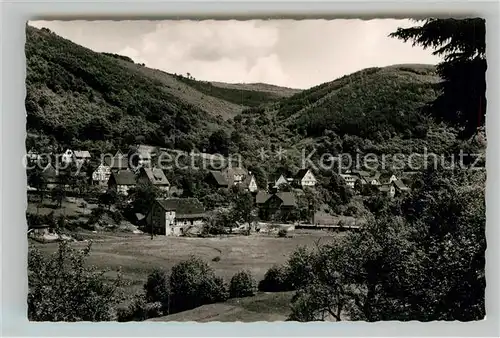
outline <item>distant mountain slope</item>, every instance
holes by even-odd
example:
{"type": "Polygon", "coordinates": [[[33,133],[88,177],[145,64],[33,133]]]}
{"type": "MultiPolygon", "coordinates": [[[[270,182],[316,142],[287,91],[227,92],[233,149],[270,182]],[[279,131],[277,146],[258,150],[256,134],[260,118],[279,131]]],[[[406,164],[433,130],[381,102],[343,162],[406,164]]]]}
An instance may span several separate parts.
{"type": "Polygon", "coordinates": [[[382,68],[369,68],[320,85],[296,94],[289,98],[280,101],[277,113],[278,117],[287,121],[288,126],[302,134],[310,136],[321,136],[326,129],[331,130],[340,135],[345,134],[355,135],[366,138],[371,138],[378,132],[394,134],[412,132],[424,122],[426,117],[419,109],[436,98],[437,93],[435,84],[441,80],[436,74],[434,65],[395,65],[382,68]]]}
{"type": "Polygon", "coordinates": [[[394,149],[403,143],[407,149],[425,144],[429,127],[436,127],[431,118],[422,113],[421,108],[436,97],[436,83],[440,81],[432,65],[397,65],[380,68],[369,68],[302,91],[263,84],[231,84],[198,81],[193,79],[148,68],[120,55],[97,53],[62,38],[46,29],[39,30],[28,26],[26,32],[27,90],[26,101],[28,135],[52,135],[61,146],[79,145],[100,148],[123,148],[135,142],[137,136],[143,136],[143,142],[172,149],[190,151],[194,148],[208,152],[223,150],[250,158],[256,168],[260,163],[256,153],[260,148],[273,149],[278,147],[295,148],[297,154],[302,146],[326,147],[335,143],[338,150],[372,149],[375,144],[381,150],[394,149]]]}
{"type": "Polygon", "coordinates": [[[266,99],[243,102],[250,106],[272,101],[284,97],[266,92],[262,93],[236,87],[222,89],[223,93],[211,94],[204,89],[205,82],[190,80],[188,84],[177,76],[136,64],[128,57],[107,53],[98,53],[60,37],[47,29],[37,29],[27,25],[25,50],[27,67],[26,86],[27,129],[31,132],[52,135],[61,143],[70,144],[78,140],[105,141],[121,145],[130,144],[139,135],[144,136],[146,142],[158,145],[187,149],[207,138],[216,129],[232,129],[224,120],[235,116],[248,107],[243,104],[231,102],[232,98],[248,95],[266,99]]]}
{"type": "Polygon", "coordinates": [[[178,74],[177,79],[208,95],[222,99],[239,105],[244,108],[247,107],[255,107],[276,101],[285,97],[288,97],[300,91],[295,89],[286,88],[264,84],[233,84],[217,82],[199,81],[179,75],[178,74]]]}
{"type": "MultiPolygon", "coordinates": [[[[165,86],[164,90],[184,101],[188,102],[202,110],[214,116],[219,116],[225,119],[233,117],[240,113],[244,109],[248,106],[234,103],[228,100],[223,96],[211,95],[211,93],[203,90],[204,85],[200,82],[195,80],[188,80],[184,81],[174,74],[170,74],[159,70],[148,68],[138,64],[119,60],[121,64],[132,71],[137,72],[149,78],[159,81],[165,86]]],[[[231,91],[235,92],[236,90],[231,91]]]]}

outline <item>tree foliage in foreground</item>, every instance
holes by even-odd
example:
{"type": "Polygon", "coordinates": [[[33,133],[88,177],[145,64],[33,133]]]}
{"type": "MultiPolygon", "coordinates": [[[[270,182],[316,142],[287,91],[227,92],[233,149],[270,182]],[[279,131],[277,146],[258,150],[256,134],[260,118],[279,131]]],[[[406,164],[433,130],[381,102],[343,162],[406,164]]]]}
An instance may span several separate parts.
{"type": "Polygon", "coordinates": [[[438,66],[437,71],[443,80],[440,86],[443,92],[431,105],[431,110],[438,119],[449,122],[460,127],[464,137],[472,136],[479,127],[484,126],[486,109],[486,79],[485,74],[487,66],[486,61],[485,20],[481,18],[449,19],[426,19],[422,25],[408,28],[400,28],[389,36],[398,38],[404,41],[412,41],[414,45],[419,45],[425,48],[434,48],[433,54],[445,58],[438,66]]]}
{"type": "Polygon", "coordinates": [[[28,260],[29,282],[28,305],[28,318],[32,321],[64,321],[68,322],[83,321],[105,321],[114,320],[115,316],[114,308],[119,299],[117,291],[121,281],[119,277],[115,283],[107,282],[103,276],[103,272],[97,273],[94,269],[85,266],[85,260],[90,253],[91,243],[82,251],[71,248],[66,242],[61,242],[57,252],[48,257],[44,257],[37,249],[30,249],[28,260]]]}
{"type": "Polygon", "coordinates": [[[422,179],[426,183],[409,197],[383,206],[375,219],[371,219],[359,232],[349,234],[335,243],[319,247],[313,256],[295,255],[302,258],[295,269],[296,280],[301,276],[310,282],[301,284],[292,302],[291,320],[305,321],[316,320],[340,320],[344,318],[369,321],[388,320],[454,320],[467,321],[483,319],[485,315],[484,293],[485,289],[485,251],[486,247],[485,228],[484,173],[471,171],[427,172],[422,179]]]}

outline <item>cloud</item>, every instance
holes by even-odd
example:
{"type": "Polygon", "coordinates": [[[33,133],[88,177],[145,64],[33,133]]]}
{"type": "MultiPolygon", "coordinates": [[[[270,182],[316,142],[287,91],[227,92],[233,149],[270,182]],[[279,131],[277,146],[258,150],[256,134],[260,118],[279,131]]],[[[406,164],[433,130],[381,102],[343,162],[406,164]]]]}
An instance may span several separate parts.
{"type": "Polygon", "coordinates": [[[436,63],[440,61],[428,51],[387,36],[399,27],[407,27],[414,24],[408,20],[379,19],[375,20],[284,20],[218,21],[214,20],[198,21],[69,21],[37,22],[29,23],[39,27],[47,27],[66,38],[95,50],[122,54],[148,66],[173,73],[189,73],[197,79],[236,83],[262,82],[297,88],[307,88],[342,76],[367,67],[406,63],[436,63]]]}

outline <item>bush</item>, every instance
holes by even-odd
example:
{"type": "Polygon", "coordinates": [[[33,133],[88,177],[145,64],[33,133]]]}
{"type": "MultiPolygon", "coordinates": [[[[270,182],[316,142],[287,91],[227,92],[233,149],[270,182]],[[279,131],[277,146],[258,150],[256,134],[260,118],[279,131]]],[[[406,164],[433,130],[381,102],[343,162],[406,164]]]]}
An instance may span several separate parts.
{"type": "Polygon", "coordinates": [[[85,250],[81,251],[73,249],[65,242],[60,242],[58,251],[49,257],[44,257],[37,249],[31,249],[28,258],[28,280],[29,284],[28,303],[28,317],[30,321],[64,321],[68,322],[83,321],[105,321],[114,320],[114,307],[119,301],[117,291],[122,282],[120,278],[114,283],[106,283],[102,273],[96,273],[93,269],[86,267],[85,258],[89,255],[91,247],[91,241],[85,250]]]}
{"type": "Polygon", "coordinates": [[[221,259],[221,257],[219,256],[217,256],[213,258],[212,261],[215,262],[219,262],[221,259]]]}
{"type": "Polygon", "coordinates": [[[192,257],[189,260],[179,263],[172,268],[170,279],[171,301],[171,307],[172,311],[176,312],[194,308],[203,305],[223,301],[228,298],[226,286],[221,278],[215,276],[213,269],[204,261],[198,258],[192,257]]]}
{"type": "Polygon", "coordinates": [[[229,294],[231,298],[249,297],[255,295],[256,284],[255,280],[249,271],[242,271],[235,274],[230,281],[229,294]]]}
{"type": "Polygon", "coordinates": [[[136,295],[133,301],[128,308],[123,309],[119,309],[117,315],[119,322],[136,321],[143,321],[150,318],[158,317],[163,315],[163,304],[160,302],[154,302],[150,303],[146,302],[145,295],[136,295]]]}
{"type": "Polygon", "coordinates": [[[288,233],[286,229],[280,229],[278,232],[278,237],[285,238],[287,237],[288,233]]]}
{"type": "Polygon", "coordinates": [[[260,281],[258,287],[260,291],[269,292],[274,292],[289,291],[293,289],[289,281],[288,272],[286,268],[282,266],[272,266],[266,273],[263,280],[260,281]]]}
{"type": "Polygon", "coordinates": [[[156,269],[148,276],[146,283],[144,284],[145,298],[146,302],[160,302],[166,306],[168,306],[168,303],[170,291],[169,282],[167,274],[164,270],[156,269]]]}
{"type": "Polygon", "coordinates": [[[125,219],[123,215],[120,211],[116,211],[111,213],[112,219],[118,224],[125,219]]]}

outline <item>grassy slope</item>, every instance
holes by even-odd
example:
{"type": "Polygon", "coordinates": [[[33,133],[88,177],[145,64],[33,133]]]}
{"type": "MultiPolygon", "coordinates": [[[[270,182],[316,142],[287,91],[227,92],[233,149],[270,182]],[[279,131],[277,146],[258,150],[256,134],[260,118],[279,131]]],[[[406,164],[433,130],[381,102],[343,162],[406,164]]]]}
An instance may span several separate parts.
{"type": "MultiPolygon", "coordinates": [[[[173,265],[187,259],[193,254],[208,261],[218,275],[222,277],[227,281],[237,272],[244,269],[249,269],[257,280],[262,279],[266,271],[275,264],[283,264],[298,245],[313,246],[318,239],[323,243],[337,238],[330,233],[319,231],[305,231],[301,230],[293,233],[294,238],[279,238],[269,235],[234,236],[228,237],[204,238],[190,238],[157,236],[152,241],[149,235],[118,233],[82,233],[83,238],[93,239],[92,251],[87,262],[100,270],[110,270],[107,274],[110,278],[116,276],[116,272],[120,267],[124,278],[129,284],[127,288],[128,292],[133,294],[140,291],[148,275],[155,268],[161,268],[169,270],[173,265]],[[221,258],[218,262],[210,261],[217,256],[221,258]]],[[[57,251],[57,243],[43,244],[33,242],[29,245],[35,246],[46,253],[57,251]]],[[[75,247],[82,248],[87,244],[83,242],[74,242],[75,247]]]]}
{"type": "Polygon", "coordinates": [[[204,305],[194,309],[166,316],[149,319],[148,321],[166,322],[169,321],[180,321],[211,322],[215,321],[226,322],[234,322],[238,321],[245,322],[268,321],[285,321],[290,313],[290,302],[294,292],[278,292],[276,293],[259,293],[253,297],[231,299],[223,303],[204,305]]]}

